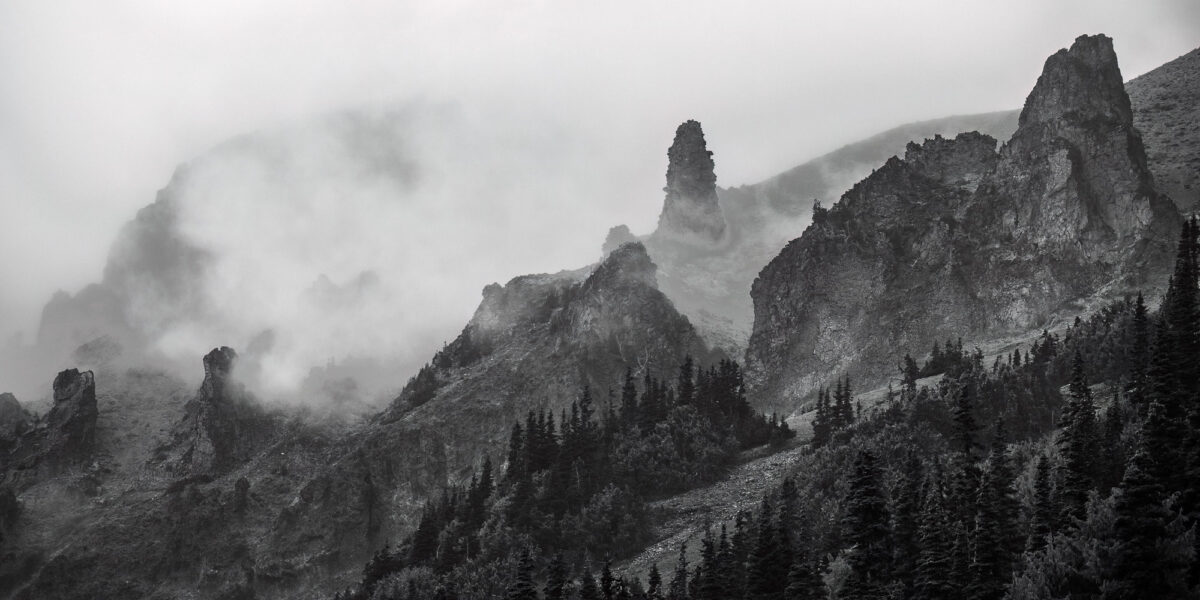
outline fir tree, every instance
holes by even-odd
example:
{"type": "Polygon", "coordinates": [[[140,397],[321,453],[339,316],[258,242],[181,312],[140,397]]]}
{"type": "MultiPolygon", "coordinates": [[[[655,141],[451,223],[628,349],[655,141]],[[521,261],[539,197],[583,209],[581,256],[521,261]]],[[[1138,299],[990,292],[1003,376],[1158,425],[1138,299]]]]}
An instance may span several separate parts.
{"type": "Polygon", "coordinates": [[[952,545],[950,515],[945,505],[943,489],[935,472],[930,475],[925,494],[919,530],[920,550],[916,565],[914,581],[915,581],[913,598],[919,600],[942,600],[954,598],[958,588],[950,579],[952,567],[952,545]]]}
{"type": "Polygon", "coordinates": [[[580,577],[579,592],[579,596],[580,600],[601,600],[601,595],[589,566],[585,564],[583,572],[580,577]]]}
{"type": "Polygon", "coordinates": [[[915,394],[916,390],[916,383],[920,376],[920,370],[916,362],[911,355],[906,353],[903,359],[901,370],[902,379],[905,392],[909,394],[915,394]]]}
{"type": "Polygon", "coordinates": [[[514,580],[509,585],[506,596],[507,600],[538,600],[538,595],[533,582],[533,576],[534,564],[530,553],[527,549],[522,551],[519,560],[514,580]]]}
{"type": "Polygon", "coordinates": [[[1122,441],[1122,435],[1124,431],[1122,400],[1119,394],[1115,394],[1105,413],[1099,461],[1103,467],[1098,475],[1097,480],[1101,492],[1106,494],[1121,481],[1127,460],[1127,453],[1122,441]]]}
{"type": "Polygon", "coordinates": [[[781,550],[778,537],[778,530],[773,521],[774,509],[769,497],[764,497],[760,508],[757,532],[757,541],[750,557],[747,575],[746,600],[780,600],[787,583],[787,570],[789,566],[779,561],[781,550]]]}
{"type": "Polygon", "coordinates": [[[604,600],[613,600],[615,596],[615,580],[611,568],[611,560],[606,560],[603,566],[599,582],[601,595],[604,600]]]}
{"type": "Polygon", "coordinates": [[[914,589],[916,566],[920,551],[919,536],[919,525],[921,521],[921,505],[923,470],[921,461],[915,452],[910,451],[905,461],[900,479],[897,483],[891,512],[893,519],[893,536],[895,544],[893,555],[893,575],[909,593],[914,589]]]}
{"type": "Polygon", "coordinates": [[[686,544],[681,544],[680,550],[673,578],[669,585],[667,596],[668,600],[688,600],[688,576],[686,554],[686,544]]]}
{"type": "Polygon", "coordinates": [[[954,468],[952,484],[954,507],[952,511],[956,521],[960,522],[965,529],[972,524],[974,517],[973,508],[976,497],[979,478],[979,471],[976,462],[976,452],[979,446],[976,436],[979,428],[976,422],[968,385],[963,385],[957,397],[953,412],[953,420],[955,424],[953,445],[954,455],[953,462],[954,468]]]}
{"type": "Polygon", "coordinates": [[[1034,489],[1034,502],[1030,519],[1030,531],[1026,549],[1032,552],[1044,548],[1048,537],[1055,531],[1059,515],[1061,511],[1054,493],[1053,486],[1050,476],[1050,466],[1046,456],[1040,455],[1035,466],[1034,489]]]}
{"type": "Polygon", "coordinates": [[[676,400],[678,404],[683,405],[691,404],[695,399],[694,361],[689,354],[685,359],[684,363],[680,367],[676,392],[676,400]]]}
{"type": "Polygon", "coordinates": [[[833,429],[833,423],[829,401],[828,390],[824,388],[819,388],[818,393],[814,417],[812,423],[813,435],[811,443],[813,447],[821,447],[828,443],[833,429]]]}
{"type": "Polygon", "coordinates": [[[1187,598],[1186,573],[1187,563],[1165,549],[1172,516],[1164,505],[1165,489],[1153,474],[1158,470],[1152,463],[1153,459],[1145,448],[1140,448],[1131,459],[1116,496],[1116,518],[1114,527],[1117,540],[1113,560],[1111,587],[1105,600],[1139,600],[1145,598],[1187,598]]]}
{"type": "Polygon", "coordinates": [[[565,600],[568,571],[561,551],[555,555],[548,568],[547,573],[547,578],[543,590],[545,600],[565,600]]]}
{"type": "Polygon", "coordinates": [[[524,458],[525,454],[523,429],[519,423],[514,423],[511,432],[506,465],[505,477],[511,482],[524,475],[524,458]]]}
{"type": "Polygon", "coordinates": [[[1012,485],[1014,478],[1007,455],[1007,442],[1002,422],[996,424],[996,436],[980,486],[977,517],[974,534],[974,560],[970,563],[971,583],[968,589],[969,597],[975,600],[1000,600],[1004,595],[1006,585],[1011,578],[1011,570],[1018,548],[1019,539],[1016,534],[1019,506],[1014,495],[1012,485]]]}
{"type": "Polygon", "coordinates": [[[664,597],[662,587],[662,579],[656,563],[652,565],[647,578],[647,598],[650,600],[662,600],[664,597]]]}
{"type": "Polygon", "coordinates": [[[1131,402],[1139,411],[1144,413],[1148,392],[1148,383],[1147,371],[1151,352],[1150,348],[1149,325],[1148,313],[1143,296],[1139,291],[1136,301],[1133,322],[1133,331],[1134,335],[1133,344],[1130,354],[1130,369],[1127,388],[1127,393],[1131,402]]]}
{"type": "Polygon", "coordinates": [[[817,569],[808,559],[795,561],[788,572],[788,584],[784,596],[785,600],[824,600],[827,596],[824,584],[817,569]]]}
{"type": "Polygon", "coordinates": [[[868,451],[862,451],[855,462],[847,499],[846,515],[843,524],[846,538],[852,549],[848,559],[851,570],[843,595],[848,600],[879,598],[890,580],[891,544],[890,520],[880,484],[880,475],[874,455],[868,451]]]}
{"type": "Polygon", "coordinates": [[[1095,410],[1085,373],[1082,357],[1076,350],[1070,386],[1070,397],[1064,410],[1060,424],[1062,431],[1058,439],[1058,446],[1064,459],[1061,496],[1064,524],[1070,525],[1084,518],[1088,493],[1093,485],[1095,470],[1095,410]]]}

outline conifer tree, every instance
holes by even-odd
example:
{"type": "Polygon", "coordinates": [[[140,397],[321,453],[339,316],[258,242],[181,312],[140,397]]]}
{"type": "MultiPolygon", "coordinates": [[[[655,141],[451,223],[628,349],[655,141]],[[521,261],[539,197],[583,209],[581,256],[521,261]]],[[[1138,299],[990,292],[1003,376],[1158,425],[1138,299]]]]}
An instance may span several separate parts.
{"type": "Polygon", "coordinates": [[[543,591],[545,600],[565,600],[566,594],[567,576],[568,578],[567,566],[561,552],[555,555],[550,564],[547,571],[547,579],[543,591]]]}
{"type": "Polygon", "coordinates": [[[924,497],[922,515],[919,528],[920,552],[916,565],[913,598],[919,600],[942,600],[953,598],[958,588],[950,579],[952,572],[952,546],[950,514],[945,505],[944,493],[937,474],[931,473],[924,497]]]}
{"type": "Polygon", "coordinates": [[[1111,587],[1105,600],[1139,600],[1145,598],[1187,598],[1186,570],[1188,561],[1168,549],[1169,528],[1173,517],[1164,504],[1165,488],[1154,474],[1158,470],[1149,451],[1144,446],[1139,448],[1131,459],[1123,479],[1116,493],[1116,516],[1114,527],[1117,540],[1113,560],[1111,587]]]}
{"type": "Polygon", "coordinates": [[[920,370],[916,362],[911,355],[906,353],[903,359],[901,370],[902,380],[905,392],[909,394],[915,394],[916,390],[916,383],[920,376],[920,370]]]}
{"type": "Polygon", "coordinates": [[[621,395],[621,419],[626,426],[637,423],[639,419],[638,410],[638,394],[634,380],[632,369],[627,367],[621,395]]]}
{"type": "Polygon", "coordinates": [[[824,600],[827,596],[824,584],[816,567],[812,562],[804,558],[793,563],[788,574],[788,584],[783,597],[787,600],[824,600]]]}
{"type": "Polygon", "coordinates": [[[953,508],[952,512],[954,519],[960,523],[964,529],[969,529],[974,519],[974,507],[979,479],[979,471],[976,462],[976,454],[979,447],[977,439],[978,426],[974,416],[973,404],[969,393],[970,385],[963,385],[957,397],[952,416],[955,426],[953,445],[954,454],[952,480],[953,508]]]}
{"type": "Polygon", "coordinates": [[[923,470],[921,461],[915,452],[910,451],[907,456],[897,485],[892,507],[894,548],[893,555],[893,575],[909,593],[914,589],[916,564],[920,553],[919,530],[922,509],[921,505],[923,470]]]}
{"type": "Polygon", "coordinates": [[[846,538],[852,549],[847,560],[851,569],[843,594],[846,600],[871,599],[880,597],[890,580],[890,570],[892,546],[889,525],[890,519],[880,483],[880,474],[874,455],[868,451],[862,451],[856,460],[849,484],[846,513],[843,523],[846,538]]]}
{"type": "Polygon", "coordinates": [[[524,458],[525,454],[524,445],[524,437],[523,430],[520,423],[514,423],[511,432],[506,465],[505,477],[511,482],[524,475],[524,458]]]}
{"type": "Polygon", "coordinates": [[[533,582],[533,576],[534,564],[530,553],[527,549],[522,551],[519,560],[514,580],[509,585],[506,596],[507,600],[538,600],[537,592],[533,582]]]}
{"type": "Polygon", "coordinates": [[[1130,354],[1130,371],[1126,390],[1131,403],[1143,414],[1146,406],[1148,393],[1148,380],[1147,371],[1151,353],[1150,343],[1149,320],[1147,310],[1142,293],[1140,291],[1136,300],[1133,321],[1133,344],[1130,354]]]}
{"type": "Polygon", "coordinates": [[[694,600],[720,600],[722,592],[719,580],[720,575],[718,563],[718,555],[717,544],[710,528],[701,541],[701,562],[697,567],[694,579],[693,592],[692,596],[694,600]]]}
{"type": "Polygon", "coordinates": [[[613,600],[615,596],[615,579],[611,569],[611,560],[606,560],[603,566],[599,582],[601,595],[604,600],[613,600]]]}
{"type": "Polygon", "coordinates": [[[774,509],[769,497],[764,497],[760,507],[756,544],[750,557],[747,572],[746,600],[779,600],[786,586],[788,565],[781,565],[779,560],[780,548],[778,537],[778,530],[773,521],[774,509]]]}
{"type": "Polygon", "coordinates": [[[1062,490],[1059,494],[1063,512],[1064,524],[1069,526],[1085,517],[1087,496],[1094,483],[1096,442],[1095,437],[1095,408],[1087,381],[1082,357],[1077,349],[1075,355],[1070,386],[1070,397],[1064,409],[1060,424],[1062,430],[1057,443],[1064,460],[1062,482],[1062,490]]]}
{"type": "Polygon", "coordinates": [[[832,417],[829,403],[828,390],[825,388],[819,388],[817,397],[815,413],[812,423],[813,434],[812,441],[813,447],[821,447],[828,443],[832,432],[833,426],[832,417]]]}
{"type": "Polygon", "coordinates": [[[596,581],[589,567],[586,563],[580,578],[579,591],[579,596],[580,600],[601,600],[601,593],[597,586],[596,581]]]}
{"type": "Polygon", "coordinates": [[[652,565],[647,578],[647,596],[648,600],[661,600],[664,598],[662,586],[662,579],[656,563],[652,565]]]}
{"type": "Polygon", "coordinates": [[[971,583],[968,589],[969,597],[975,600],[1000,600],[1011,577],[1012,566],[1017,552],[1019,540],[1016,534],[1019,506],[1014,495],[1012,485],[1014,478],[1007,454],[1007,443],[1002,421],[996,424],[996,435],[980,485],[977,516],[974,534],[974,560],[970,563],[971,583]]]}
{"type": "Polygon", "coordinates": [[[667,596],[668,600],[688,600],[688,564],[686,558],[686,543],[680,545],[680,550],[673,578],[669,585],[667,596]]]}
{"type": "Polygon", "coordinates": [[[1124,430],[1123,409],[1123,403],[1120,394],[1115,394],[1105,413],[1101,446],[1099,450],[1099,462],[1103,467],[1098,475],[1097,480],[1101,492],[1105,494],[1120,483],[1127,460],[1127,452],[1122,441],[1122,435],[1124,430]]]}
{"type": "Polygon", "coordinates": [[[728,589],[738,597],[742,595],[746,587],[746,563],[749,557],[754,536],[752,535],[750,517],[748,512],[744,510],[738,512],[735,518],[734,532],[731,537],[730,546],[729,573],[728,589]]]}
{"type": "Polygon", "coordinates": [[[687,405],[693,403],[695,396],[694,361],[689,354],[685,359],[684,363],[680,367],[676,392],[676,402],[680,405],[687,405]]]}
{"type": "Polygon", "coordinates": [[[1048,537],[1055,531],[1059,515],[1061,511],[1054,493],[1049,463],[1045,455],[1040,455],[1035,466],[1034,489],[1034,501],[1031,518],[1027,550],[1032,552],[1044,548],[1048,537]]]}

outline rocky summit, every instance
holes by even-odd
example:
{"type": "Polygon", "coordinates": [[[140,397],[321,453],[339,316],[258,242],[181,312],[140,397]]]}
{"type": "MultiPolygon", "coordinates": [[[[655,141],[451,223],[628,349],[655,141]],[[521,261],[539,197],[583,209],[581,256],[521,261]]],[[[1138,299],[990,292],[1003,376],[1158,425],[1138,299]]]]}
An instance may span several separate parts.
{"type": "Polygon", "coordinates": [[[204,379],[196,395],[184,407],[185,414],[172,430],[171,441],[158,449],[154,460],[174,475],[196,475],[216,473],[227,470],[251,457],[271,440],[275,432],[275,419],[250,397],[244,386],[232,377],[237,356],[236,351],[227,347],[220,347],[213,350],[203,358],[204,379]]]}
{"type": "Polygon", "coordinates": [[[657,234],[685,240],[695,240],[705,244],[720,240],[725,232],[726,224],[717,197],[715,166],[712,156],[712,152],[708,150],[700,123],[690,119],[677,128],[674,140],[668,151],[667,185],[664,189],[666,195],[657,234]]]}
{"type": "Polygon", "coordinates": [[[903,159],[894,158],[849,191],[831,210],[814,212],[812,225],[763,269],[751,289],[756,318],[747,356],[748,381],[759,403],[790,411],[809,393],[847,371],[872,380],[894,373],[904,352],[923,354],[936,340],[955,333],[998,336],[1046,326],[1081,312],[1079,303],[1095,295],[1118,296],[1163,284],[1180,218],[1170,200],[1156,191],[1110,39],[1101,35],[1079,37],[1070,49],[1051,55],[1025,105],[1012,138],[997,152],[994,139],[972,133],[910,146],[903,159]]]}
{"type": "Polygon", "coordinates": [[[19,488],[27,487],[40,479],[60,473],[72,467],[89,464],[95,451],[97,411],[94,376],[92,372],[69,369],[59,373],[53,383],[53,404],[48,413],[32,425],[17,425],[22,429],[28,428],[16,441],[7,457],[0,456],[0,475],[7,471],[7,480],[3,482],[19,488]]]}

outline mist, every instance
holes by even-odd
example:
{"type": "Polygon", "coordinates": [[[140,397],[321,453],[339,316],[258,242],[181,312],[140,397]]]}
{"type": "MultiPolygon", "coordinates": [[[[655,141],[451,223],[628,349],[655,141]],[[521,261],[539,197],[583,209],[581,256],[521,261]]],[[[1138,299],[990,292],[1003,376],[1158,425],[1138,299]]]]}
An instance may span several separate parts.
{"type": "MultiPolygon", "coordinates": [[[[394,376],[378,387],[397,386],[469,320],[484,285],[524,273],[576,268],[596,261],[607,228],[624,222],[637,234],[650,232],[661,207],[665,152],[676,124],[691,117],[702,121],[722,187],[756,182],[812,157],[894,125],[921,119],[1019,107],[1047,56],[1084,32],[1112,35],[1128,79],[1200,45],[1200,9],[1188,1],[1128,4],[1119,2],[907,3],[892,5],[776,3],[749,10],[707,3],[591,6],[553,4],[268,2],[159,5],[131,0],[109,4],[9,2],[0,7],[0,133],[0,197],[6,234],[0,237],[0,332],[18,352],[36,339],[42,308],[57,289],[73,294],[101,279],[119,230],[176,174],[179,238],[208,256],[182,308],[145,294],[131,298],[121,311],[154,351],[196,377],[201,354],[217,345],[232,345],[251,359],[256,388],[271,396],[295,395],[312,368],[372,360],[394,376]]],[[[64,356],[0,367],[0,386],[23,398],[46,391],[64,356]]]]}

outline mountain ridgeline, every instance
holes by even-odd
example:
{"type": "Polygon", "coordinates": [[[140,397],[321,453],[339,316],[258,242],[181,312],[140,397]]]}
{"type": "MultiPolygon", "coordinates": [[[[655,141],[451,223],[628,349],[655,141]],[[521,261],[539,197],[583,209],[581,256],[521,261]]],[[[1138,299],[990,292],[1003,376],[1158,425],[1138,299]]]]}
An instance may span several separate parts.
{"type": "Polygon", "coordinates": [[[1016,133],[997,151],[995,139],[972,133],[910,145],[903,158],[891,159],[848,192],[833,208],[814,210],[813,223],[762,270],[754,284],[755,324],[747,355],[747,375],[753,397],[764,406],[787,411],[822,384],[849,370],[874,382],[897,371],[902,349],[925,348],[951,331],[972,339],[1019,334],[1075,316],[1097,296],[1111,298],[1163,285],[1169,265],[1171,243],[1181,219],[1169,198],[1156,192],[1109,37],[1083,36],[1048,60],[1021,113],[1016,133]]]}
{"type": "MultiPolygon", "coordinates": [[[[212,259],[176,231],[188,168],[121,233],[102,282],[47,305],[39,344],[69,351],[78,366],[59,373],[43,415],[0,393],[0,598],[271,598],[605,600],[1040,598],[1172,598],[1200,588],[1193,526],[1200,521],[1200,409],[1195,358],[1200,345],[1200,225],[1180,215],[1194,207],[1192,162],[1200,117],[1183,107],[1200,79],[1198,51],[1125,84],[1108,37],[1084,36],[1048,59],[1021,112],[974,115],[908,125],[837,151],[758,185],[722,189],[700,122],[681,123],[669,148],[659,228],[645,237],[614,227],[596,264],[487,285],[474,315],[382,408],[361,416],[265,404],[244,383],[261,365],[261,348],[217,347],[203,357],[199,386],[143,360],[157,327],[205,315],[191,289],[212,259]],[[159,300],[180,305],[141,323],[135,313],[159,300]]],[[[412,181],[384,121],[367,120],[345,136],[380,128],[368,154],[383,162],[358,174],[412,181]]]]}

